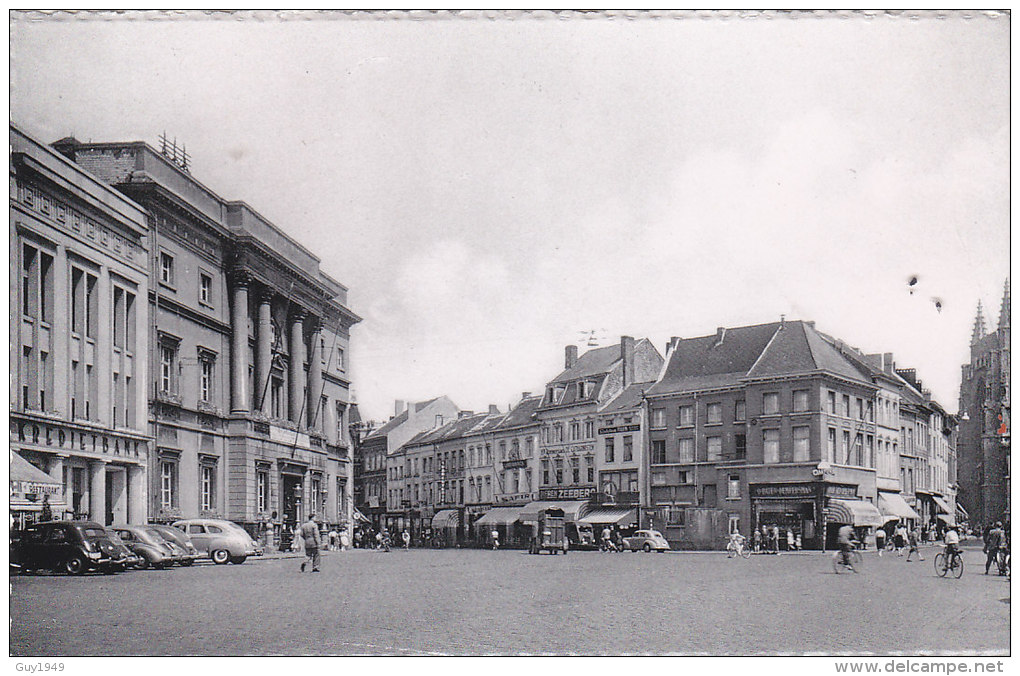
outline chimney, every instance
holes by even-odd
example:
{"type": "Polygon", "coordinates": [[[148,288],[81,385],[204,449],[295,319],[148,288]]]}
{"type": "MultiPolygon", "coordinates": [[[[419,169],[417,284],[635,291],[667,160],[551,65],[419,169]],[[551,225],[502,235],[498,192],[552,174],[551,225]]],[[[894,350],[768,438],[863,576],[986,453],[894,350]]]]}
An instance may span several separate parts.
{"type": "Polygon", "coordinates": [[[807,320],[803,322],[803,323],[813,329],[815,328],[815,320],[807,320]]]}
{"type": "Polygon", "coordinates": [[[724,340],[726,332],[726,327],[717,327],[717,339],[713,347],[716,347],[722,344],[724,340]]]}
{"type": "Polygon", "coordinates": [[[575,345],[567,345],[565,349],[565,369],[570,369],[576,364],[578,357],[578,347],[575,345]]]}
{"type": "Polygon", "coordinates": [[[623,386],[626,387],[634,382],[634,370],[635,348],[634,338],[629,336],[621,336],[621,358],[623,362],[623,386]]]}
{"type": "Polygon", "coordinates": [[[882,365],[883,371],[891,375],[895,372],[895,363],[893,359],[893,353],[882,353],[882,365]]]}
{"type": "Polygon", "coordinates": [[[458,419],[462,419],[474,415],[473,411],[467,410],[463,410],[458,412],[458,419]]]}
{"type": "Polygon", "coordinates": [[[494,404],[490,404],[488,408],[488,414],[491,415],[498,415],[500,412],[498,406],[494,404]]]}
{"type": "Polygon", "coordinates": [[[785,314],[781,314],[781,316],[780,329],[786,328],[785,327],[785,314]]]}
{"type": "Polygon", "coordinates": [[[398,416],[405,410],[406,404],[405,400],[395,400],[394,411],[394,417],[398,416]]]}
{"type": "Polygon", "coordinates": [[[529,398],[532,394],[532,393],[528,391],[524,391],[521,396],[522,400],[525,399],[529,398]]]}

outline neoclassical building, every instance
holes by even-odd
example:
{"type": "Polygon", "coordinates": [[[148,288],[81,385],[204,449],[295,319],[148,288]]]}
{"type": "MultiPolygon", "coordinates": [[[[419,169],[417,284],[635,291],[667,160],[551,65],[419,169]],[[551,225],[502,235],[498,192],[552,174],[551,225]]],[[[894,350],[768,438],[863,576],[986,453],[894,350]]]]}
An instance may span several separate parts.
{"type": "Polygon", "coordinates": [[[149,431],[154,440],[148,456],[149,519],[163,521],[203,515],[229,518],[259,534],[269,523],[286,531],[313,511],[328,523],[348,523],[352,517],[349,418],[349,331],[361,319],[347,307],[347,288],[320,270],[320,259],[244,202],[225,200],[195,179],[176,153],[157,150],[142,142],[86,143],[64,138],[53,147],[145,208],[149,248],[148,341],[144,346],[154,379],[147,391],[149,431]]]}
{"type": "Polygon", "coordinates": [[[54,518],[87,518],[103,523],[146,522],[146,473],[151,439],[147,431],[147,396],[149,385],[147,352],[149,329],[147,312],[149,243],[144,209],[15,126],[10,125],[10,372],[11,514],[17,526],[38,519],[44,501],[48,501],[54,518]]]}

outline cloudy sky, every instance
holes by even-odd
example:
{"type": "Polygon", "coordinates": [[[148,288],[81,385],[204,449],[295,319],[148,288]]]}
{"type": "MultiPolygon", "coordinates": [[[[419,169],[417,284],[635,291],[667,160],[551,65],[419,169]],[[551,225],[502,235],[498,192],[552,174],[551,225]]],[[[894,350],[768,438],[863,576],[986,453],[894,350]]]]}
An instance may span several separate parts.
{"type": "Polygon", "coordinates": [[[820,329],[870,352],[893,352],[902,367],[913,367],[947,409],[956,411],[960,375],[979,298],[994,325],[1009,267],[1009,24],[1004,16],[690,16],[666,19],[552,18],[421,20],[266,14],[185,20],[13,19],[11,38],[12,120],[47,142],[70,134],[93,141],[155,140],[163,130],[188,145],[194,176],[228,199],[243,199],[319,255],[324,271],[350,287],[350,306],[365,319],[353,331],[351,352],[357,398],[368,418],[385,418],[394,401],[447,394],[463,408],[504,407],[525,391],[537,391],[562,368],[563,348],[592,329],[605,346],[624,334],[650,338],[662,352],[669,337],[712,334],[717,327],[812,318],[820,329]]]}

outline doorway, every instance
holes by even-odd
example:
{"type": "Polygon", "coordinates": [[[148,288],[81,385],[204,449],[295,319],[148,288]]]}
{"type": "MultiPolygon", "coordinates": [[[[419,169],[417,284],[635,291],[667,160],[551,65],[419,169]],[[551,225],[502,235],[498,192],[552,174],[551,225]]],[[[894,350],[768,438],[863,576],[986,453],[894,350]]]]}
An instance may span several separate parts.
{"type": "Polygon", "coordinates": [[[303,518],[303,475],[282,474],[282,523],[286,530],[292,532],[301,522],[303,518]]]}

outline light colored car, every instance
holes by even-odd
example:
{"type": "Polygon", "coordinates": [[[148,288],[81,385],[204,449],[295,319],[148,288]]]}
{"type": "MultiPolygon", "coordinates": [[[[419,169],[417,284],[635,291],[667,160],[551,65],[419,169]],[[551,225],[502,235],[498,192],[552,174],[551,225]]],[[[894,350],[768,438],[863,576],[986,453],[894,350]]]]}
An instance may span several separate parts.
{"type": "Polygon", "coordinates": [[[219,519],[196,518],[177,521],[171,524],[187,534],[197,551],[207,556],[216,564],[232,563],[237,564],[243,563],[248,556],[261,556],[263,551],[240,526],[230,521],[219,519]]]}
{"type": "Polygon", "coordinates": [[[623,538],[623,548],[628,549],[633,552],[640,550],[647,552],[653,551],[664,552],[670,550],[670,546],[661,533],[655,530],[640,530],[628,537],[623,538]]]}
{"type": "Polygon", "coordinates": [[[150,527],[158,532],[163,538],[169,542],[177,545],[184,551],[184,555],[182,559],[179,563],[183,566],[190,566],[200,555],[188,535],[179,529],[171,526],[160,524],[150,524],[150,527]]]}
{"type": "Polygon", "coordinates": [[[173,548],[157,531],[147,526],[121,524],[112,526],[109,529],[116,534],[133,553],[142,558],[135,566],[143,569],[150,567],[161,569],[168,568],[176,562],[173,548]]]}

